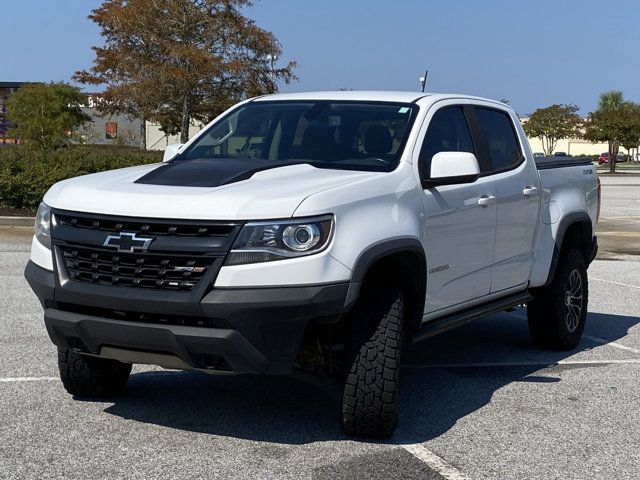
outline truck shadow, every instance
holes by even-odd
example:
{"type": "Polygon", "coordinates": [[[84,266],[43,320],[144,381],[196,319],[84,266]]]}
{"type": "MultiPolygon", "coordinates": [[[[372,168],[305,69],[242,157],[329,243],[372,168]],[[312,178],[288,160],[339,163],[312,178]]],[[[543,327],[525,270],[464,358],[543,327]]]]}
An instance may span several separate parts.
{"type": "MultiPolygon", "coordinates": [[[[410,347],[407,352],[401,377],[402,384],[399,429],[395,436],[384,443],[397,444],[423,442],[439,436],[448,431],[459,420],[489,403],[497,390],[514,382],[531,382],[537,384],[536,388],[548,389],[561,380],[557,374],[566,368],[599,368],[598,363],[558,365],[560,360],[628,358],[635,354],[612,349],[596,354],[585,353],[601,344],[585,338],[576,350],[569,352],[550,352],[537,350],[529,340],[525,318],[517,311],[511,314],[498,314],[410,347]]],[[[290,377],[235,376],[222,377],[193,372],[150,371],[132,374],[127,394],[105,409],[107,413],[127,419],[187,431],[259,441],[294,445],[330,440],[346,439],[339,426],[340,391],[338,385],[303,381],[290,377]]],[[[615,341],[625,336],[629,329],[640,322],[638,317],[590,313],[585,333],[615,341]]]]}

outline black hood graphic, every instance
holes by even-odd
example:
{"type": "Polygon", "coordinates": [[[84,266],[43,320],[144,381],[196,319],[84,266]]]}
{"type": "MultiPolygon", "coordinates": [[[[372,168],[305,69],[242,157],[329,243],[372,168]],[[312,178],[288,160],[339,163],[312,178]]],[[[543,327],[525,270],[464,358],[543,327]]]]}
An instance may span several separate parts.
{"type": "Polygon", "coordinates": [[[141,184],[176,186],[206,187],[210,188],[237,182],[248,179],[257,172],[269,169],[295,165],[308,162],[288,162],[258,159],[226,159],[203,159],[175,160],[162,165],[138,179],[134,183],[141,184]]]}

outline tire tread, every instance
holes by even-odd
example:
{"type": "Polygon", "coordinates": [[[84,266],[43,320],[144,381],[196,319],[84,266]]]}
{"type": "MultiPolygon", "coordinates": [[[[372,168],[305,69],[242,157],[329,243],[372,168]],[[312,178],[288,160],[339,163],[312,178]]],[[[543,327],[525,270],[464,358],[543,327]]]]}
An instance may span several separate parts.
{"type": "Polygon", "coordinates": [[[105,359],[83,355],[73,350],[58,348],[58,365],[61,380],[66,391],[74,396],[100,398],[117,396],[124,392],[131,370],[131,364],[125,364],[115,360],[105,359]]]}
{"type": "Polygon", "coordinates": [[[344,431],[351,435],[371,437],[388,437],[394,432],[397,422],[397,401],[402,335],[403,302],[400,291],[395,288],[372,288],[365,297],[362,305],[357,309],[353,322],[351,338],[346,350],[347,358],[347,366],[342,405],[342,422],[344,431]]]}

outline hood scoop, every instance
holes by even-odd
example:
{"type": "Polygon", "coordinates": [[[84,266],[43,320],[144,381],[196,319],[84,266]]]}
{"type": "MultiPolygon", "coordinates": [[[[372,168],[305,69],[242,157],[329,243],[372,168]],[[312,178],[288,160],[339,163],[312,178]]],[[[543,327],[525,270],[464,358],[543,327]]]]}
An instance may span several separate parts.
{"type": "Polygon", "coordinates": [[[257,159],[194,159],[192,160],[175,160],[164,164],[136,180],[134,183],[140,184],[174,186],[199,187],[211,188],[242,181],[251,178],[255,173],[266,170],[300,164],[306,162],[288,162],[257,159]]]}

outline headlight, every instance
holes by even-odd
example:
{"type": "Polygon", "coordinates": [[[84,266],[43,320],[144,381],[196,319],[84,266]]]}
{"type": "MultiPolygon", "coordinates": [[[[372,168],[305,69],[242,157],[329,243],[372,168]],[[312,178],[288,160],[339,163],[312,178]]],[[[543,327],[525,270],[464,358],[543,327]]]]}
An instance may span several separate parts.
{"type": "Polygon", "coordinates": [[[227,265],[238,265],[271,261],[297,257],[317,253],[325,249],[331,238],[334,222],[332,214],[320,217],[264,222],[252,222],[244,225],[229,254],[225,263],[227,265]]]}
{"type": "Polygon", "coordinates": [[[41,203],[38,208],[35,220],[35,236],[40,243],[47,248],[51,249],[51,239],[50,234],[51,216],[50,207],[43,203],[41,203]]]}

